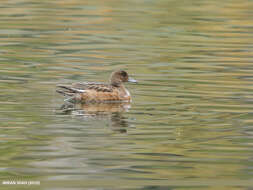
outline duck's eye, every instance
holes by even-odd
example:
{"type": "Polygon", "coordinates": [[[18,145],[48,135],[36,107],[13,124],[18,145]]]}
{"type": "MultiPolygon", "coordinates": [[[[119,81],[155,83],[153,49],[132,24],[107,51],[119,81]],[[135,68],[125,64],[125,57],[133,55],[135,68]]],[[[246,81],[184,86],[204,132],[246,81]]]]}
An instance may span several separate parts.
{"type": "Polygon", "coordinates": [[[124,77],[128,76],[126,75],[128,74],[124,71],[121,71],[121,75],[124,77]]]}

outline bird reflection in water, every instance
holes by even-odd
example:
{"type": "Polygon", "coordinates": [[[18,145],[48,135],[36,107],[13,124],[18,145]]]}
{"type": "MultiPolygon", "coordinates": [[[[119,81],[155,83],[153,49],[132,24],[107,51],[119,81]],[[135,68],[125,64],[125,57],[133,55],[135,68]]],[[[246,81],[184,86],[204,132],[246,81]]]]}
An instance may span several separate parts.
{"type": "Polygon", "coordinates": [[[128,112],[128,111],[131,107],[130,103],[128,102],[122,102],[104,103],[88,104],[74,103],[66,102],[61,106],[60,110],[59,110],[61,114],[65,114],[84,118],[85,119],[109,119],[109,122],[112,130],[121,133],[125,133],[127,132],[127,128],[129,125],[127,121],[127,119],[124,115],[124,112],[128,112]]]}

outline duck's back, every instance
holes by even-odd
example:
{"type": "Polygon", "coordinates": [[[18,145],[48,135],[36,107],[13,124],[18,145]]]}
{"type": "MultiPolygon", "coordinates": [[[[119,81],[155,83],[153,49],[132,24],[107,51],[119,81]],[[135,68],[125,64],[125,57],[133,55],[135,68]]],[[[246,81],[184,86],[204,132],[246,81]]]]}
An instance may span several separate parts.
{"type": "Polygon", "coordinates": [[[100,92],[112,92],[113,90],[112,86],[108,84],[96,82],[80,82],[76,83],[73,83],[71,86],[76,89],[83,90],[92,90],[92,89],[97,91],[100,92]]]}

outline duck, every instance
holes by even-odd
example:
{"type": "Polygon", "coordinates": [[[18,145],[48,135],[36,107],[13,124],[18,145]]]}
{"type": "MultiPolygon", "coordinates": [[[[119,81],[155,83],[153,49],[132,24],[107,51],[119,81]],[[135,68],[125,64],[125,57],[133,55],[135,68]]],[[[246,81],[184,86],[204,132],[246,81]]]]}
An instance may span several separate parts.
{"type": "Polygon", "coordinates": [[[132,101],[130,92],[126,89],[123,83],[127,82],[136,83],[138,81],[130,77],[129,76],[127,72],[123,70],[117,70],[113,72],[112,73],[110,77],[109,82],[110,83],[90,82],[79,82],[68,85],[61,84],[57,85],[57,87],[56,92],[66,97],[65,101],[73,103],[95,103],[116,102],[130,102],[132,101]]]}

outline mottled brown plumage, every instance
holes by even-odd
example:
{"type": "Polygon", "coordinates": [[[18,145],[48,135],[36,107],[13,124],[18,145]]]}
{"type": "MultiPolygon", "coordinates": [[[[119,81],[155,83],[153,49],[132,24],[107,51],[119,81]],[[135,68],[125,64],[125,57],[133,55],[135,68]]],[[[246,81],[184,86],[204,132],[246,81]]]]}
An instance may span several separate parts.
{"type": "Polygon", "coordinates": [[[127,89],[124,87],[123,82],[137,82],[133,79],[129,78],[127,72],[120,70],[112,73],[110,79],[110,83],[108,84],[93,82],[84,82],[74,83],[70,85],[58,85],[59,89],[55,90],[59,93],[69,97],[67,100],[73,102],[82,102],[86,103],[91,102],[124,101],[129,102],[131,101],[131,96],[127,89]]]}

